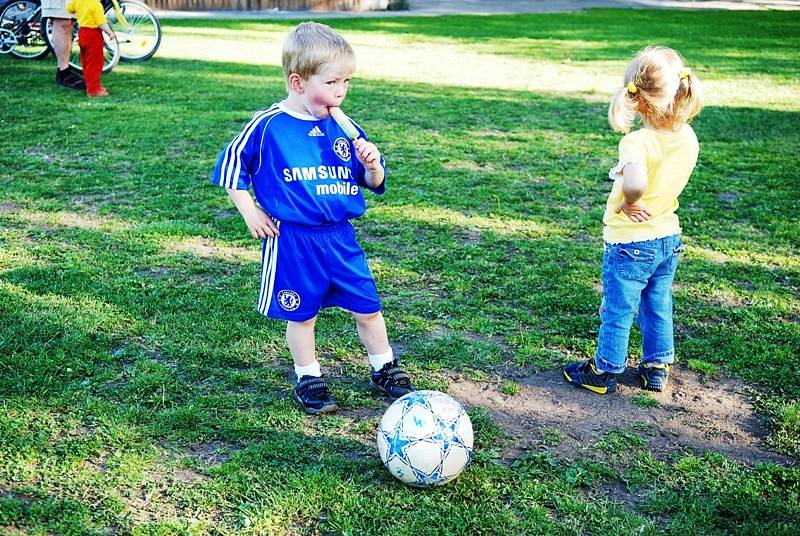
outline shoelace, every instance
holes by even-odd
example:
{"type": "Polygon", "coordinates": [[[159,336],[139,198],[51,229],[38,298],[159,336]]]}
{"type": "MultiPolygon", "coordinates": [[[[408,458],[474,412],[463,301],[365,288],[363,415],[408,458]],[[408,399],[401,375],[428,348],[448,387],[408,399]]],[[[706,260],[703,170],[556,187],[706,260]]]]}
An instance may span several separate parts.
{"type": "Polygon", "coordinates": [[[401,369],[397,367],[393,367],[379,372],[378,383],[385,384],[391,382],[395,385],[403,387],[410,385],[410,376],[401,369]]]}
{"type": "Polygon", "coordinates": [[[328,386],[323,378],[315,378],[314,379],[304,380],[297,384],[297,389],[298,395],[302,398],[307,391],[310,397],[315,398],[323,398],[327,396],[329,392],[328,386]]]}

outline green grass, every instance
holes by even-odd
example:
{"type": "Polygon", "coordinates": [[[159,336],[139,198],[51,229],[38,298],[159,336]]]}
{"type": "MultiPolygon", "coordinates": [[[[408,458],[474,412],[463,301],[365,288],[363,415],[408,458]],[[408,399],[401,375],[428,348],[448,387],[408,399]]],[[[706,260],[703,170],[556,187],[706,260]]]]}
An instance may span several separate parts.
{"type": "MultiPolygon", "coordinates": [[[[34,534],[423,534],[797,534],[800,515],[799,468],[767,464],[746,466],[717,454],[653,453],[637,430],[614,430],[570,459],[549,451],[565,438],[559,429],[543,431],[546,448],[508,461],[501,452],[515,441],[481,407],[469,410],[476,430],[476,461],[458,480],[440,489],[421,491],[400,486],[381,466],[372,439],[383,404],[366,387],[367,366],[352,321],[345,312],[325,311],[318,324],[318,350],[343,411],[331,417],[307,418],[292,404],[287,380],[291,366],[281,323],[264,320],[252,308],[258,292],[258,248],[222,191],[207,184],[217,154],[255,111],[284,96],[278,58],[213,60],[212,37],[248,49],[265,40],[274,50],[291,21],[165,21],[164,49],[146,64],[121,64],[106,80],[113,98],[94,102],[52,86],[53,61],[23,62],[0,56],[0,187],[0,531],[34,534]]],[[[446,390],[451,370],[473,378],[500,377],[506,395],[520,388],[514,379],[593,354],[597,328],[601,217],[618,138],[605,125],[608,85],[621,79],[626,57],[653,40],[678,47],[709,89],[709,104],[694,125],[701,143],[701,159],[680,204],[686,247],[675,288],[677,356],[699,370],[719,370],[752,386],[773,429],[769,444],[797,457],[800,335],[800,227],[796,176],[800,130],[798,98],[800,18],[794,13],[597,11],[575,14],[336,20],[330,24],[352,37],[357,52],[372,45],[442,62],[437,72],[421,75],[390,54],[364,63],[345,106],[384,151],[390,168],[387,196],[369,199],[369,214],[356,224],[384,301],[390,335],[420,387],[446,390]],[[476,73],[449,59],[488,57],[496,71],[476,73]],[[540,73],[529,80],[517,77],[520,69],[540,73]]]]}
{"type": "Polygon", "coordinates": [[[687,368],[692,371],[697,372],[707,377],[716,377],[719,372],[719,367],[713,363],[708,362],[700,359],[688,359],[687,362],[687,368]]]}
{"type": "Polygon", "coordinates": [[[659,402],[654,398],[650,395],[646,393],[640,393],[633,396],[632,401],[636,406],[644,408],[650,408],[659,406],[659,402]]]}
{"type": "Polygon", "coordinates": [[[511,381],[507,381],[502,384],[501,388],[501,392],[507,395],[512,396],[516,396],[521,392],[521,388],[519,384],[511,381]]]}

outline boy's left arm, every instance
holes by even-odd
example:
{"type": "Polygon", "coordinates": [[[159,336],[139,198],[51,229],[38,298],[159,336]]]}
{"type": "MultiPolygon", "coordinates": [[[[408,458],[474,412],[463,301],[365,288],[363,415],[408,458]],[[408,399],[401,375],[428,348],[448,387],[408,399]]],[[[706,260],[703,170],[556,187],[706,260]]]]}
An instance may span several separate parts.
{"type": "Polygon", "coordinates": [[[385,178],[385,169],[382,163],[381,155],[376,145],[360,137],[354,143],[357,158],[364,167],[365,172],[364,176],[364,180],[367,186],[372,189],[376,189],[381,186],[385,178]]]}

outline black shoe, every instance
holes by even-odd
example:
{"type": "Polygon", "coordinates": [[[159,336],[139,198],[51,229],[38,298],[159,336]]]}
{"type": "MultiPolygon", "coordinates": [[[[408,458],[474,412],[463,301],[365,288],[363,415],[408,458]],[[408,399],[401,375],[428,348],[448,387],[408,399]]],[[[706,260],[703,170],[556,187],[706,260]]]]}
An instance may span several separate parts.
{"type": "Polygon", "coordinates": [[[397,359],[385,364],[380,370],[372,372],[370,386],[387,394],[393,400],[401,397],[415,390],[411,382],[410,376],[404,371],[398,367],[398,360],[397,359]]]}
{"type": "Polygon", "coordinates": [[[329,413],[337,410],[338,407],[323,377],[304,376],[296,383],[294,395],[295,400],[301,404],[307,413],[312,414],[329,413]]]}
{"type": "Polygon", "coordinates": [[[659,392],[663,391],[667,385],[669,374],[669,365],[665,364],[661,366],[650,367],[640,364],[638,368],[638,371],[643,381],[643,388],[647,390],[659,392]]]}
{"type": "Polygon", "coordinates": [[[589,360],[569,364],[564,367],[563,372],[565,379],[572,384],[586,389],[599,394],[605,394],[615,391],[617,387],[616,375],[611,373],[600,371],[594,366],[594,359],[587,359],[589,360]]]}
{"type": "Polygon", "coordinates": [[[71,66],[64,70],[57,69],[56,76],[56,84],[67,88],[79,90],[85,90],[86,86],[82,77],[75,68],[71,67],[71,66]]]}

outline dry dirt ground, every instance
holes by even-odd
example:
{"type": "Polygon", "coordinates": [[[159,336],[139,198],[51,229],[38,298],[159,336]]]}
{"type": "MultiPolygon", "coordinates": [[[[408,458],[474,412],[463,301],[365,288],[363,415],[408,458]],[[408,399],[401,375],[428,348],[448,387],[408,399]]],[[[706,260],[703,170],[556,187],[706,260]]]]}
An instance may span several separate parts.
{"type": "Polygon", "coordinates": [[[642,391],[634,368],[629,368],[623,376],[617,392],[601,396],[569,385],[562,378],[561,370],[557,369],[515,380],[521,390],[513,395],[504,394],[501,380],[477,382],[453,377],[448,393],[466,406],[486,408],[510,439],[503,455],[505,459],[515,458],[529,450],[540,450],[545,443],[556,454],[571,457],[599,441],[608,431],[634,429],[648,441],[647,449],[657,457],[662,458],[678,450],[700,452],[712,450],[749,465],[757,462],[794,463],[791,459],[767,450],[763,443],[768,431],[762,417],[756,414],[748,398],[746,385],[731,379],[706,379],[682,366],[672,368],[668,389],[662,393],[647,393],[659,405],[651,407],[641,407],[642,391]]]}

